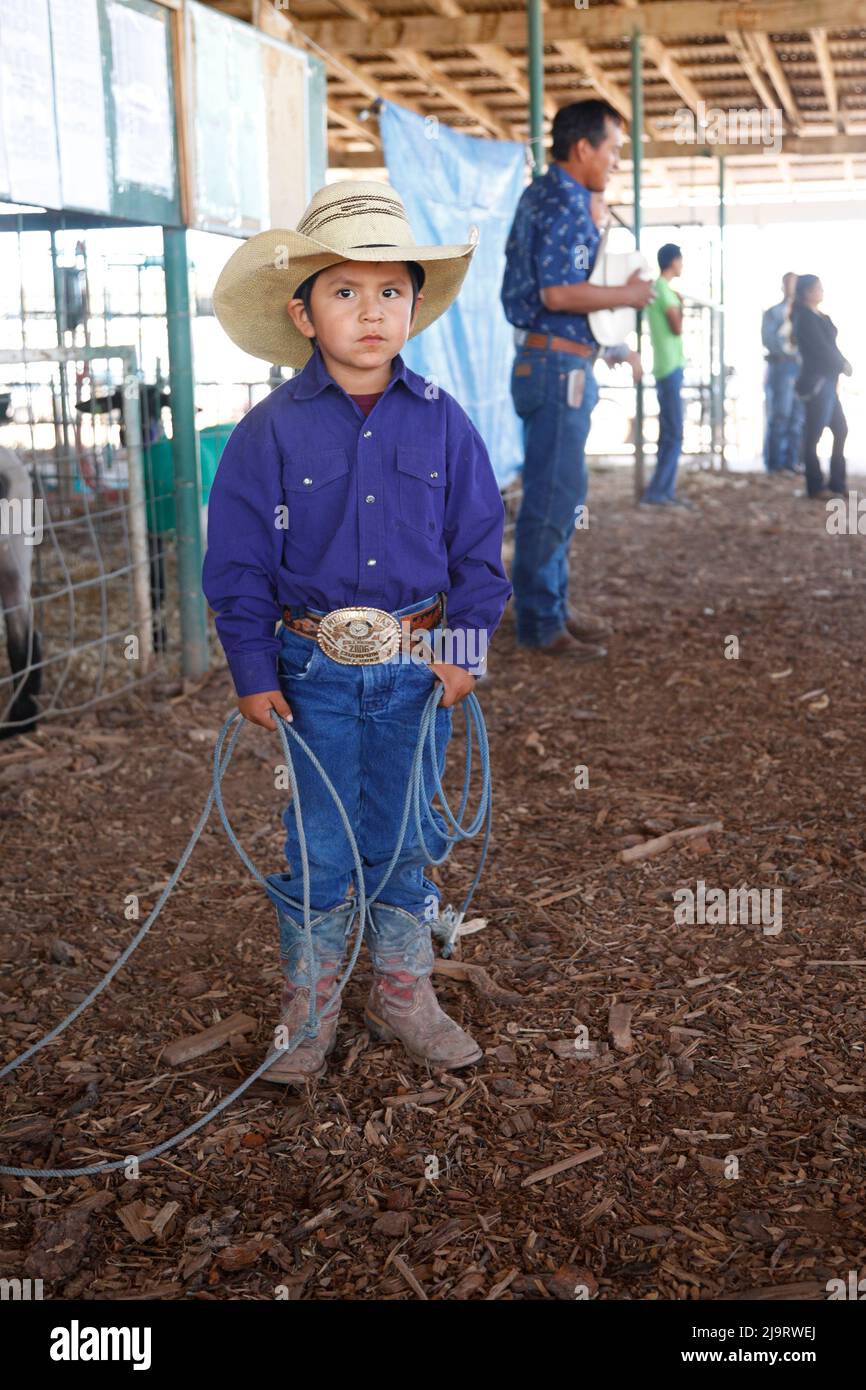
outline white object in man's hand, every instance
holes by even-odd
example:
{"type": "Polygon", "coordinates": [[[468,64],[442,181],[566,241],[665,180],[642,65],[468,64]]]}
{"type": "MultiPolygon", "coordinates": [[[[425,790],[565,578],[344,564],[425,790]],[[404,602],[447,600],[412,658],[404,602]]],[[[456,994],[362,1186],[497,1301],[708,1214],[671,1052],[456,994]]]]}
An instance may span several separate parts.
{"type": "Polygon", "coordinates": [[[655,294],[651,281],[645,278],[640,269],[636,269],[630,276],[625,286],[625,304],[632,308],[639,310],[644,308],[654,300],[655,294]]]}

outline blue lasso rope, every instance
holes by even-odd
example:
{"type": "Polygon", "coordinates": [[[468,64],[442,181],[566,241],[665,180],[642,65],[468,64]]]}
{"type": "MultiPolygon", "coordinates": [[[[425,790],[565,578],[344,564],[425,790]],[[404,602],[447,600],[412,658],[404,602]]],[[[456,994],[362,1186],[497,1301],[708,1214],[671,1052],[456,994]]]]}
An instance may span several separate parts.
{"type": "MultiPolygon", "coordinates": [[[[398,836],[391,861],[375,892],[368,898],[365,891],[363,869],[355,837],[342,802],[321,762],[290,722],[277,715],[277,726],[289,775],[301,857],[304,917],[304,951],[310,980],[314,982],[315,962],[309,903],[309,864],[296,775],[287,734],[291,736],[321,777],[335,803],[352,852],[358,896],[358,928],[348,963],[336,986],[334,997],[338,999],[354,968],[362,944],[364,921],[393,871],[402,850],[410,813],[428,863],[444,863],[454,844],[477,835],[483,822],[485,831],[478,867],[460,912],[462,920],[480,879],[490,839],[492,808],[488,743],[482,710],[475,694],[471,692],[463,703],[467,743],[463,791],[456,819],[451,810],[441,784],[436,743],[436,711],[445,690],[437,679],[423,710],[398,836]],[[468,828],[461,825],[470,793],[473,724],[478,738],[482,783],[477,811],[468,828]],[[439,828],[424,788],[424,746],[429,746],[435,788],[452,831],[439,828]],[[428,849],[422,825],[422,811],[431,827],[447,842],[444,852],[437,858],[428,849]]],[[[88,995],[46,1035],[0,1069],[0,1081],[57,1038],[88,1008],[129,960],[150,931],[179,880],[216,804],[227,837],[252,876],[265,887],[266,881],[244,850],[229,820],[222,797],[222,783],[245,721],[238,710],[227,718],[218,735],[214,750],[213,784],[197,824],[173,872],[149,916],[123,952],[88,995]]],[[[75,1168],[23,1168],[0,1165],[0,1175],[43,1178],[73,1178],[120,1170],[148,1162],[184,1142],[232,1104],[283,1055],[294,1050],[305,1038],[317,1036],[322,1016],[317,1009],[317,991],[311,983],[308,1019],[286,1046],[275,1050],[236,1088],[191,1125],[143,1153],[75,1168]]],[[[293,906],[293,900],[270,884],[268,891],[293,906]]]]}

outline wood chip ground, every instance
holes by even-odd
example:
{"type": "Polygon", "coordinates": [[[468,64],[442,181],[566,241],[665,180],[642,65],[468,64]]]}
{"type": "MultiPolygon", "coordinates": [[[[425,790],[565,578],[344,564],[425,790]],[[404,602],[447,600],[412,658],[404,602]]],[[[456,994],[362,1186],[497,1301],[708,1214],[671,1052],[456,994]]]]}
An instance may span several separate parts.
{"type": "MultiPolygon", "coordinates": [[[[304,1095],[259,1083],[202,1133],[130,1179],[0,1179],[0,1275],[42,1277],[48,1298],[411,1300],[826,1298],[826,1282],[862,1265],[865,1241],[866,783],[862,737],[866,676],[865,539],[827,534],[823,506],[793,498],[790,482],[732,476],[688,480],[697,513],[635,512],[623,473],[592,479],[589,532],[577,532],[573,558],[575,597],[614,626],[608,660],[573,668],[517,651],[510,619],[498,633],[482,699],[491,735],[496,825],[488,868],[472,910],[489,925],[460,942],[460,960],[481,970],[436,973],[443,1005],[483,1043],[484,1061],[463,1075],[429,1075],[389,1046],[370,1043],[360,1020],[370,972],[365,952],[350,987],[329,1075],[304,1095]],[[757,924],[677,924],[674,893],[701,880],[709,888],[782,889],[783,925],[775,935],[757,924]],[[624,863],[622,849],[672,835],[662,850],[624,863]]],[[[143,920],[175,865],[207,794],[214,736],[233,703],[223,665],[187,700],[152,692],[0,747],[3,887],[0,998],[4,1058],[17,1054],[56,1023],[106,970],[137,928],[124,914],[135,893],[143,920]]],[[[274,912],[228,845],[215,815],[168,907],[133,961],[85,1016],[1,1088],[0,1154],[7,1165],[70,1165],[142,1150],[201,1115],[261,1061],[276,1015],[279,974],[274,912]],[[216,1026],[214,1051],[177,1045],[216,1026]]],[[[277,738],[247,730],[225,783],[235,828],[264,873],[282,868],[277,738]]],[[[441,875],[446,898],[458,903],[474,869],[476,846],[459,850],[441,875]]]]}

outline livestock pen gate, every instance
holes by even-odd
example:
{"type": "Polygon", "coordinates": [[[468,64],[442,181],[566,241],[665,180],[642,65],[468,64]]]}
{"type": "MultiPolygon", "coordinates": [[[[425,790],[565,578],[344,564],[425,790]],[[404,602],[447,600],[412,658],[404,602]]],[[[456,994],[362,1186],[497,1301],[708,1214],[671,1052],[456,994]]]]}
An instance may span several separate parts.
{"type": "Polygon", "coordinates": [[[203,5],[146,0],[36,0],[23,11],[1,5],[0,199],[11,205],[0,221],[4,275],[0,284],[0,592],[8,642],[0,655],[0,737],[32,728],[32,694],[39,700],[39,719],[59,717],[126,693],[147,680],[201,677],[209,666],[207,610],[200,588],[205,506],[219,456],[234,423],[283,376],[230,348],[212,316],[212,284],[237,239],[275,223],[294,223],[325,168],[324,66],[316,59],[203,5]],[[208,365],[206,380],[194,375],[194,350],[208,365]],[[262,156],[257,164],[242,157],[252,147],[262,156]]]}

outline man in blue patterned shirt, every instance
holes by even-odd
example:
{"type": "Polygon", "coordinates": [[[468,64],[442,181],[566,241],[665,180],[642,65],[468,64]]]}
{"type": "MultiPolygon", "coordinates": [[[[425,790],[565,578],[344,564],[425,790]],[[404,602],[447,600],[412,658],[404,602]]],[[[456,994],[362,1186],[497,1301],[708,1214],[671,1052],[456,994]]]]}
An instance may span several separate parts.
{"type": "Polygon", "coordinates": [[[518,331],[519,347],[511,377],[512,398],[524,428],[523,496],[516,528],[513,578],[519,644],[583,660],[605,655],[604,647],[589,645],[605,633],[604,625],[585,614],[571,613],[568,602],[568,550],[578,517],[582,517],[587,487],[585,445],[598,392],[592,368],[598,349],[586,316],[596,309],[629,306],[641,310],[652,300],[652,286],[636,272],[625,286],[597,287],[588,283],[601,239],[591,213],[591,194],[603,192],[618,163],[623,134],[621,116],[607,102],[592,99],[559,109],[553,123],[552,163],[523,191],[506,245],[506,265],[501,295],[506,317],[518,331]]]}

